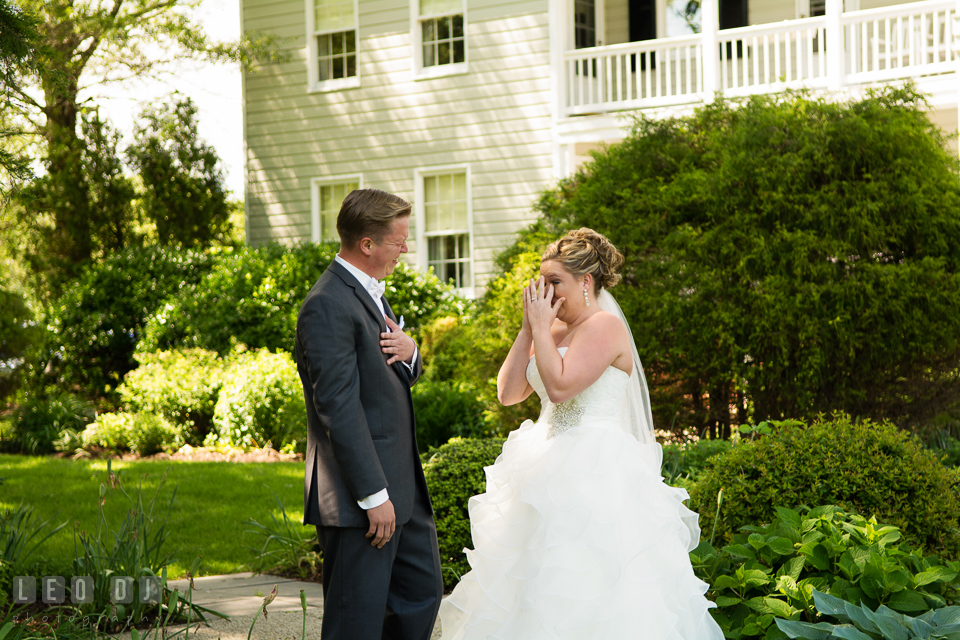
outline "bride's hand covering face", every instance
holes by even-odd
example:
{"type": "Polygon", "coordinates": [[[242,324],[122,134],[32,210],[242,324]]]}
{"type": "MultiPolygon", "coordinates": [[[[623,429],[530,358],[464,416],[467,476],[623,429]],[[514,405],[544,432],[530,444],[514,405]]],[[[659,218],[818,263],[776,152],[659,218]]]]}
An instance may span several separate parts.
{"type": "Polygon", "coordinates": [[[538,280],[531,279],[530,284],[524,289],[524,324],[529,326],[531,331],[541,330],[550,331],[566,299],[565,297],[557,295],[554,284],[548,284],[545,278],[541,276],[538,280]]]}

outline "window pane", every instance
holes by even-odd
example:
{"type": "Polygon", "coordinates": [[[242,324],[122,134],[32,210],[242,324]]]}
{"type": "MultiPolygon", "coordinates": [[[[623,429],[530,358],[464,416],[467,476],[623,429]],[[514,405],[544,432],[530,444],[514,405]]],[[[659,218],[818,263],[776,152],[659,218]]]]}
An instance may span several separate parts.
{"type": "Polygon", "coordinates": [[[354,77],[357,75],[356,66],[356,55],[355,54],[347,56],[346,60],[347,64],[347,68],[346,72],[348,77],[354,77]]]}
{"type": "Polygon", "coordinates": [[[423,66],[425,67],[436,66],[435,48],[435,44],[430,44],[423,46],[423,66]]]}
{"type": "Polygon", "coordinates": [[[448,174],[449,175],[443,175],[438,177],[439,185],[439,190],[438,199],[445,204],[446,204],[453,200],[453,192],[452,190],[453,176],[448,174]]]}
{"type": "Polygon", "coordinates": [[[456,15],[452,17],[453,23],[453,37],[463,37],[463,18],[462,14],[460,15],[456,15]]]}
{"type": "Polygon", "coordinates": [[[420,10],[420,15],[435,15],[445,13],[451,14],[463,11],[463,4],[462,0],[420,0],[419,4],[420,10]]]}
{"type": "Polygon", "coordinates": [[[465,62],[465,49],[463,40],[457,40],[453,42],[454,49],[454,53],[453,62],[458,63],[465,62]]]}
{"type": "Polygon", "coordinates": [[[315,12],[315,30],[320,31],[345,30],[355,28],[354,0],[314,0],[315,12]]]}
{"type": "Polygon", "coordinates": [[[423,43],[432,42],[436,40],[436,20],[427,20],[422,23],[422,39],[423,43]]]}
{"type": "Polygon", "coordinates": [[[432,262],[438,261],[442,259],[440,255],[440,243],[439,238],[432,237],[428,239],[428,260],[432,262]]]}
{"type": "Polygon", "coordinates": [[[317,37],[317,44],[318,56],[322,57],[331,55],[330,49],[331,37],[330,35],[322,35],[317,37]]]}
{"type": "Polygon", "coordinates": [[[459,262],[459,276],[457,286],[461,288],[466,287],[472,287],[472,276],[469,262],[459,262]]]}
{"type": "Polygon", "coordinates": [[[345,33],[345,51],[349,53],[356,53],[356,48],[355,38],[356,34],[355,31],[351,30],[346,32],[345,33]]]}
{"type": "Polygon", "coordinates": [[[438,222],[438,206],[435,204],[425,204],[425,229],[428,231],[435,231],[439,229],[438,222]]]}
{"type": "Polygon", "coordinates": [[[339,238],[336,230],[336,214],[332,213],[321,215],[321,240],[335,240],[339,238]]]}
{"type": "Polygon", "coordinates": [[[332,48],[332,54],[337,55],[343,53],[343,33],[335,33],[331,34],[332,48]]]}
{"type": "Polygon", "coordinates": [[[453,174],[453,197],[458,200],[466,200],[467,196],[466,189],[466,174],[464,173],[453,174]]]}
{"type": "Polygon", "coordinates": [[[450,46],[449,42],[442,42],[444,41],[438,43],[437,48],[437,64],[440,65],[449,64],[451,61],[450,50],[450,46]]]}
{"type": "Polygon", "coordinates": [[[347,195],[353,191],[358,189],[359,188],[358,183],[348,183],[346,186],[346,193],[347,195]]]}
{"type": "Polygon", "coordinates": [[[451,36],[451,18],[449,17],[444,17],[437,20],[437,34],[439,40],[449,39],[451,36]]]}
{"type": "Polygon", "coordinates": [[[326,186],[320,186],[320,211],[328,211],[333,208],[332,201],[332,187],[326,186]]]}
{"type": "Polygon", "coordinates": [[[433,176],[424,178],[424,199],[425,203],[435,203],[437,200],[437,177],[433,176]]]}
{"type": "Polygon", "coordinates": [[[468,234],[463,234],[458,236],[459,240],[459,258],[465,259],[470,257],[469,238],[468,234]]]}
{"type": "Polygon", "coordinates": [[[463,229],[468,228],[467,209],[467,204],[464,200],[463,202],[456,202],[454,210],[454,218],[452,228],[463,229]]]}
{"type": "Polygon", "coordinates": [[[344,70],[343,58],[339,57],[332,58],[332,78],[336,79],[345,77],[344,74],[344,70]]]}

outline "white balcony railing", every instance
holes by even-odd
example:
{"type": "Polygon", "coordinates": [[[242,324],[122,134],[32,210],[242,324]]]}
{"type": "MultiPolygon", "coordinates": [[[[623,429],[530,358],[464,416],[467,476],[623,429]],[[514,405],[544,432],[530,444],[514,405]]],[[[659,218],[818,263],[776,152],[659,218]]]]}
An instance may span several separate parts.
{"type": "Polygon", "coordinates": [[[663,106],[711,100],[718,91],[729,97],[772,92],[801,87],[838,90],[842,87],[957,72],[960,15],[955,0],[933,0],[864,11],[841,13],[839,0],[829,0],[826,16],[718,31],[714,2],[703,2],[704,32],[693,36],[636,42],[564,52],[564,103],[567,116],[663,106]]]}

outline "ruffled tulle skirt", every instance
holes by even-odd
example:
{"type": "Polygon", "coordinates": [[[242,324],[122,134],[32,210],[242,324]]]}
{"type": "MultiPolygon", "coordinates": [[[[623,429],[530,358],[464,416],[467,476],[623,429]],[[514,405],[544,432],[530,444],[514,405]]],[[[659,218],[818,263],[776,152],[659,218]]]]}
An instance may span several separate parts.
{"type": "Polygon", "coordinates": [[[714,605],[703,597],[709,586],[694,576],[688,554],[699,542],[698,516],[683,505],[687,491],[667,486],[660,476],[662,451],[658,444],[643,445],[613,424],[591,423],[547,439],[547,424],[528,421],[509,436],[495,464],[486,468],[487,492],[470,499],[469,507],[474,549],[466,552],[471,568],[440,608],[443,640],[493,639],[502,640],[578,639],[722,640],[723,634],[707,610],[714,605]]]}

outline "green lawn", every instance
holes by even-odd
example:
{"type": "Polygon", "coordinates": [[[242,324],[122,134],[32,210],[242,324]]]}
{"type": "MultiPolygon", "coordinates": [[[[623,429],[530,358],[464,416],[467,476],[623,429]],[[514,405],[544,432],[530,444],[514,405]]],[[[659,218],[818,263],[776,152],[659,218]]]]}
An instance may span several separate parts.
{"type": "MultiPolygon", "coordinates": [[[[176,488],[176,497],[167,523],[168,537],[166,550],[177,555],[167,574],[172,578],[182,577],[196,556],[203,555],[201,573],[205,575],[244,571],[253,556],[243,545],[257,546],[259,538],[244,532],[242,522],[249,519],[272,524],[270,514],[282,517],[271,492],[279,496],[289,517],[299,522],[303,513],[303,463],[249,463],[158,461],[113,461],[112,468],[119,473],[126,492],[135,497],[137,484],[142,483],[144,498],[152,498],[164,472],[167,478],[154,512],[163,514],[176,488]]],[[[0,454],[0,509],[15,508],[21,501],[34,506],[34,514],[57,524],[68,521],[69,525],[44,544],[39,553],[53,566],[68,566],[74,556],[74,522],[87,531],[95,530],[98,520],[97,507],[100,483],[107,484],[107,460],[73,460],[0,454]]],[[[109,527],[116,530],[129,508],[129,503],[120,491],[108,487],[104,511],[109,527]]]]}

